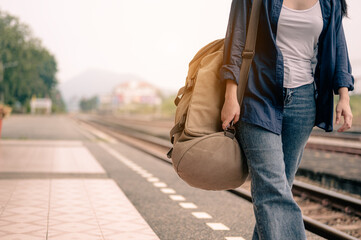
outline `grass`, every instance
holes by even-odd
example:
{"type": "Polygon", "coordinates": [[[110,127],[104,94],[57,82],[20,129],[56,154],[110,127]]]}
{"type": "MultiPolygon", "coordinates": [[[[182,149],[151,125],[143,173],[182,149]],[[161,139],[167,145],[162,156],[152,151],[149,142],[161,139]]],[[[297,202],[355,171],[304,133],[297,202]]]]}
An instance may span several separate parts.
{"type": "MultiPolygon", "coordinates": [[[[138,113],[147,114],[155,114],[157,113],[163,117],[167,117],[173,120],[176,108],[174,104],[174,102],[175,96],[171,96],[163,100],[162,105],[158,107],[150,106],[129,106],[120,110],[121,113],[140,114],[138,113]]],[[[353,125],[357,126],[361,126],[361,94],[357,94],[359,95],[351,95],[350,98],[350,104],[354,118],[353,119],[353,125]]],[[[335,107],[338,100],[338,96],[335,96],[335,107]]]]}
{"type": "Polygon", "coordinates": [[[361,126],[361,94],[357,94],[359,95],[354,95],[350,96],[350,104],[354,118],[353,119],[353,125],[361,126]]]}

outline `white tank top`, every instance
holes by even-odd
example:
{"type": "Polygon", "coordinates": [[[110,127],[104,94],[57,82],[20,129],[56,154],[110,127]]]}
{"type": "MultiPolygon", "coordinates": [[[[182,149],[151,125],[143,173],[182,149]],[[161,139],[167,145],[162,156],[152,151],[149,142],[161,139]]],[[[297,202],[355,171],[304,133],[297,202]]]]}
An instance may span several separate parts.
{"type": "Polygon", "coordinates": [[[293,88],[314,82],[313,76],[317,62],[318,39],[323,27],[323,22],[321,9],[319,1],[312,7],[305,10],[297,10],[291,9],[283,5],[280,15],[278,23],[276,42],[277,45],[282,52],[284,65],[284,88],[293,88]]]}

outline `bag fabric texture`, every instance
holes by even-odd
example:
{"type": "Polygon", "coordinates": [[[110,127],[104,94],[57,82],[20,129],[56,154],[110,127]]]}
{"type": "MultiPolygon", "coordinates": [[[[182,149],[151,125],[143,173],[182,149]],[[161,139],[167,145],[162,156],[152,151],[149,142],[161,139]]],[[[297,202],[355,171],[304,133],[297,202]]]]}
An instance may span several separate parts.
{"type": "Polygon", "coordinates": [[[185,86],[180,89],[175,100],[177,107],[175,117],[175,125],[171,131],[171,135],[173,146],[171,154],[174,169],[181,178],[191,186],[207,190],[220,190],[233,189],[239,187],[245,180],[248,174],[248,170],[245,159],[233,132],[229,131],[225,132],[222,130],[221,113],[224,101],[225,87],[225,82],[221,82],[218,73],[223,61],[223,54],[224,38],[213,42],[202,48],[194,57],[190,64],[185,86]]]}
{"type": "MultiPolygon", "coordinates": [[[[170,132],[171,141],[174,147],[169,151],[168,156],[172,158],[173,166],[178,175],[191,186],[207,190],[225,190],[237,188],[243,184],[249,174],[246,160],[236,139],[234,129],[222,131],[221,112],[223,107],[226,83],[220,80],[219,71],[223,63],[224,39],[219,39],[205,46],[196,54],[190,64],[185,86],[180,89],[175,100],[176,109],[175,120],[175,125],[170,132]]],[[[253,0],[245,46],[242,55],[242,61],[238,86],[237,90],[238,100],[241,106],[250,68],[253,59],[260,12],[262,0],[253,0]]]]}

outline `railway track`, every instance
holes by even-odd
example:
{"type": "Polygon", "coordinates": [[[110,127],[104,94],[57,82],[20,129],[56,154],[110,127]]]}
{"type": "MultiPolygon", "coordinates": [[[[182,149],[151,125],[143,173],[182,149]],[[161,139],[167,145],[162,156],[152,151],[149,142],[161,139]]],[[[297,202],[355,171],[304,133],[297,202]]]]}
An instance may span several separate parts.
{"type": "MultiPolygon", "coordinates": [[[[296,180],[292,189],[295,199],[301,208],[306,229],[318,235],[327,239],[361,239],[361,200],[344,195],[308,184],[296,180]]],[[[145,152],[171,165],[171,161],[166,157],[166,153],[172,145],[167,140],[152,136],[146,133],[138,132],[118,124],[113,121],[106,121],[103,117],[102,119],[96,118],[75,118],[75,120],[92,126],[129,145],[145,152]]],[[[251,202],[252,200],[249,189],[250,185],[249,180],[240,188],[228,191],[251,202]]]]}
{"type": "Polygon", "coordinates": [[[357,141],[361,141],[361,133],[360,131],[352,130],[354,131],[349,130],[345,132],[340,133],[338,132],[327,133],[320,129],[315,129],[312,133],[313,136],[317,136],[330,138],[337,139],[348,140],[357,141]]]}
{"type": "MultiPolygon", "coordinates": [[[[357,131],[349,131],[342,133],[335,132],[327,133],[322,130],[316,128],[312,131],[311,136],[315,139],[309,139],[312,140],[307,143],[306,148],[316,150],[320,150],[329,152],[342,153],[361,156],[361,144],[356,144],[361,142],[361,132],[357,131]],[[351,143],[350,147],[341,146],[336,143],[323,142],[324,138],[335,140],[345,141],[351,143]]],[[[102,120],[120,125],[118,120],[121,120],[121,125],[126,128],[133,129],[138,132],[142,132],[148,134],[164,139],[168,141],[169,139],[169,130],[173,127],[173,123],[168,120],[162,120],[152,121],[151,119],[145,120],[138,119],[134,118],[127,118],[117,119],[113,117],[105,116],[101,116],[102,120]]],[[[99,116],[93,115],[93,119],[99,118],[99,116]]]]}

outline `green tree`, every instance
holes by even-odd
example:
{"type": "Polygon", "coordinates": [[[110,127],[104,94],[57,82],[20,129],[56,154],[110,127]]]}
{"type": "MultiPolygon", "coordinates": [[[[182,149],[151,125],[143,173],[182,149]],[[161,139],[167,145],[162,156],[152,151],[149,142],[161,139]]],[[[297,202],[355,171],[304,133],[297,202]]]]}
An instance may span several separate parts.
{"type": "Polygon", "coordinates": [[[82,98],[80,101],[79,105],[80,109],[84,112],[88,112],[96,109],[98,105],[98,98],[99,97],[95,96],[88,99],[86,98],[82,98]]]}
{"type": "MultiPolygon", "coordinates": [[[[0,10],[0,63],[3,67],[2,74],[0,66],[0,74],[4,77],[0,83],[0,101],[12,106],[18,104],[22,105],[22,109],[27,109],[31,98],[34,95],[40,98],[44,97],[48,97],[52,99],[58,99],[60,93],[56,90],[57,81],[55,75],[57,71],[57,65],[55,57],[45,48],[42,45],[40,40],[33,37],[31,32],[28,26],[20,22],[18,18],[10,15],[0,10]]],[[[62,100],[54,103],[52,104],[62,104],[62,100]]],[[[66,109],[58,105],[57,109],[66,109]]]]}

